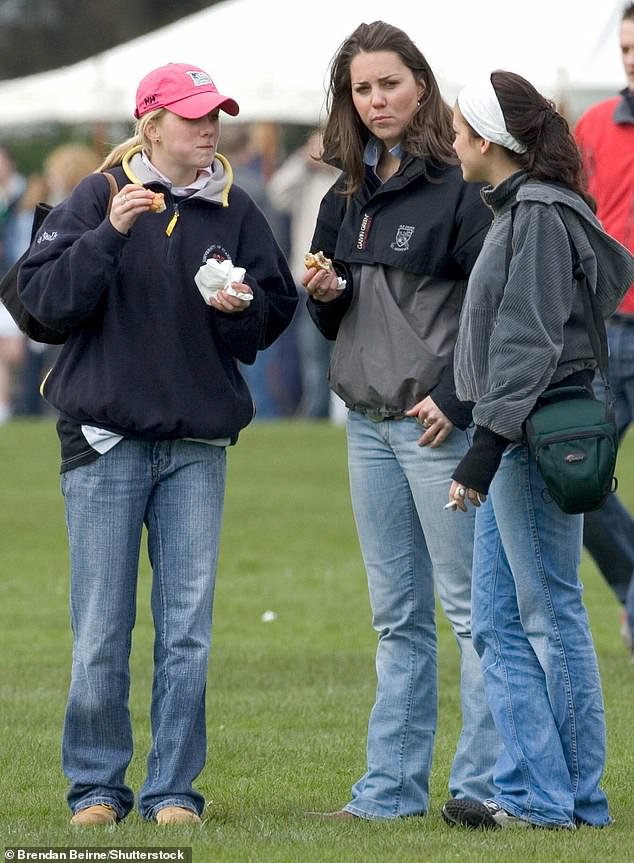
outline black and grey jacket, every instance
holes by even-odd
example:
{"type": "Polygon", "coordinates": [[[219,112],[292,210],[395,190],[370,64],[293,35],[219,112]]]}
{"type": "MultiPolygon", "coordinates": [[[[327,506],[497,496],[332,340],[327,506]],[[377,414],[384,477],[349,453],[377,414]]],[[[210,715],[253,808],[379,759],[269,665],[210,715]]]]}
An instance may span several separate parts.
{"type": "Polygon", "coordinates": [[[405,156],[397,173],[382,185],[369,168],[364,185],[349,202],[340,192],[345,176],[327,193],[322,202],[311,247],[312,251],[323,250],[349,282],[341,297],[329,303],[308,300],[309,311],[323,335],[335,341],[330,368],[330,385],[350,408],[374,416],[400,416],[428,393],[454,423],[465,428],[471,417],[454,396],[452,357],[466,281],[490,224],[491,215],[482,202],[478,188],[464,183],[459,166],[436,168],[421,159],[405,156]]]}

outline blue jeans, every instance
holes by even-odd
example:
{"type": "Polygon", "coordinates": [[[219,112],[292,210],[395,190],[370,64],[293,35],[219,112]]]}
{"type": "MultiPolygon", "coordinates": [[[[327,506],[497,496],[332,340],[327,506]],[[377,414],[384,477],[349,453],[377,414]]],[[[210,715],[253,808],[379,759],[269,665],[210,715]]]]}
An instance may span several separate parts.
{"type": "MultiPolygon", "coordinates": [[[[616,494],[611,494],[604,505],[598,510],[584,514],[583,542],[606,581],[611,587],[619,601],[626,609],[630,632],[634,634],[634,520],[616,494]]],[[[634,318],[630,324],[608,323],[609,363],[610,382],[615,404],[615,419],[620,439],[634,420],[634,318]]],[[[597,372],[595,387],[596,396],[603,399],[604,393],[603,382],[597,372]]]]}
{"type": "Polygon", "coordinates": [[[132,754],[132,732],[128,703],[130,681],[129,659],[136,609],[137,576],[143,524],[147,527],[149,557],[153,572],[151,603],[155,632],[151,721],[152,741],[147,763],[147,777],[138,797],[141,817],[151,820],[162,807],[177,804],[201,814],[205,800],[191,785],[204,766],[206,755],[205,692],[211,637],[212,606],[224,495],[226,458],[224,448],[181,440],[152,443],[125,439],[95,461],[62,475],[71,564],[70,602],[73,643],[72,673],[63,734],[63,767],[70,784],[68,799],[72,812],[97,804],[110,804],[123,819],[133,807],[134,795],[124,779],[132,754]]]}
{"type": "Polygon", "coordinates": [[[298,416],[312,418],[329,418],[331,390],[328,378],[328,372],[333,344],[335,343],[325,338],[312,321],[304,303],[300,303],[295,318],[301,369],[302,396],[298,409],[298,416]]]}
{"type": "Polygon", "coordinates": [[[346,810],[369,820],[423,814],[429,807],[429,779],[437,717],[437,652],[434,585],[460,648],[463,727],[451,771],[449,785],[452,796],[481,798],[493,794],[492,771],[500,744],[487,703],[478,658],[471,641],[470,613],[473,513],[463,516],[444,510],[452,472],[468,447],[465,433],[455,429],[444,444],[435,449],[416,445],[423,430],[413,419],[374,421],[350,410],[347,425],[350,484],[354,515],[368,579],[373,625],[379,636],[376,658],[377,685],[376,698],[369,720],[367,744],[367,772],[354,786],[346,810]]]}
{"type": "Polygon", "coordinates": [[[477,510],[473,594],[473,641],[481,657],[488,699],[504,746],[493,775],[499,790],[494,799],[512,814],[543,826],[567,826],[576,821],[598,826],[609,823],[607,799],[599,786],[605,762],[605,728],[600,676],[578,573],[581,553],[582,516],[565,515],[548,496],[534,459],[523,444],[507,449],[491,486],[487,502],[477,510]]]}

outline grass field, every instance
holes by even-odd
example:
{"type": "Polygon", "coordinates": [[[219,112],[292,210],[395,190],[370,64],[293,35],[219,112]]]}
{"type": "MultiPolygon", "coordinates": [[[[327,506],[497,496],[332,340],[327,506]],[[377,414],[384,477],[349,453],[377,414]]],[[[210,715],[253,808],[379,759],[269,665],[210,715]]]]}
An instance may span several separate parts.
{"type": "MultiPolygon", "coordinates": [[[[457,651],[445,620],[440,614],[440,713],[429,816],[392,823],[316,821],[305,816],[306,811],[339,809],[347,800],[351,784],[363,773],[366,723],[374,692],[374,646],[363,571],[351,517],[347,485],[344,430],[326,423],[262,422],[249,427],[230,453],[227,503],[216,599],[213,652],[208,691],[209,756],[197,785],[209,801],[203,828],[158,829],[133,814],[114,830],[69,828],[65,799],[66,784],[59,765],[59,740],[70,665],[70,640],[67,610],[67,554],[58,477],[58,448],[53,422],[14,421],[0,430],[0,838],[4,846],[97,848],[192,847],[194,863],[478,863],[599,863],[634,863],[634,671],[619,635],[619,606],[589,560],[583,561],[586,596],[602,670],[608,718],[609,756],[604,784],[616,823],[605,831],[582,829],[572,833],[537,831],[474,833],[449,829],[439,817],[458,728],[457,651]]],[[[128,777],[134,789],[140,786],[149,736],[148,709],[151,680],[152,627],[148,611],[149,571],[144,561],[139,586],[139,614],[134,638],[132,705],[136,751],[128,777]]],[[[634,443],[629,438],[622,449],[618,470],[623,499],[634,508],[634,443]]]]}

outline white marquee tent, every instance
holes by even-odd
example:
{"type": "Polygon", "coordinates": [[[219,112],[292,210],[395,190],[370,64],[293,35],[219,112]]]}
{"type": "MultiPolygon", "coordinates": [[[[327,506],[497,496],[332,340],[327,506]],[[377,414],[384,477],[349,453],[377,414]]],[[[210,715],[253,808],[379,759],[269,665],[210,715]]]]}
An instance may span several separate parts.
{"type": "Polygon", "coordinates": [[[479,73],[505,67],[526,76],[548,96],[565,99],[569,111],[625,86],[618,46],[618,23],[623,3],[614,0],[533,0],[529,5],[521,0],[470,0],[401,2],[388,11],[383,0],[364,0],[360,3],[320,0],[312,14],[304,3],[289,4],[286,0],[228,0],[79,63],[53,71],[0,83],[0,129],[49,121],[65,123],[131,121],[136,83],[148,70],[168,62],[190,62],[209,71],[221,91],[239,100],[242,121],[266,120],[311,125],[323,118],[328,65],[339,44],[361,21],[386,20],[406,30],[430,61],[446,98],[453,102],[458,88],[479,73]]]}

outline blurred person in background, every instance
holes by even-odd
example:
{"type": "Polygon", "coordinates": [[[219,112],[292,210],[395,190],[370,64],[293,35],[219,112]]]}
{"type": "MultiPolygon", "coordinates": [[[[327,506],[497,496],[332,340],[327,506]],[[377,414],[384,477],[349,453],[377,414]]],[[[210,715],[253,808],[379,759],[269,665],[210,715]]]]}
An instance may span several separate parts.
{"type": "MultiPolygon", "coordinates": [[[[45,201],[53,205],[58,204],[68,196],[83,177],[97,169],[103,157],[95,148],[81,142],[68,142],[55,148],[45,157],[42,174],[30,178],[18,209],[20,254],[28,247],[30,240],[33,209],[39,201],[45,201]]],[[[16,412],[25,416],[38,416],[49,413],[50,409],[40,395],[40,386],[43,378],[59,353],[60,347],[46,345],[26,338],[25,353],[16,400],[16,412]]]]}
{"type": "MultiPolygon", "coordinates": [[[[270,179],[267,185],[268,194],[274,208],[290,217],[290,229],[289,265],[299,285],[305,272],[304,255],[309,248],[321,200],[337,179],[341,171],[322,161],[322,132],[314,129],[309,136],[305,145],[289,155],[270,179]]],[[[295,321],[300,364],[302,397],[297,410],[297,416],[312,418],[328,418],[330,413],[331,392],[327,377],[332,345],[314,325],[304,304],[300,304],[295,321]]]]}
{"type": "MultiPolygon", "coordinates": [[[[273,157],[272,142],[267,123],[261,135],[257,124],[230,123],[223,130],[221,151],[230,161],[236,180],[251,196],[265,216],[282,250],[287,254],[289,249],[289,221],[286,215],[274,207],[268,188],[267,176],[273,157]]],[[[301,386],[296,331],[296,319],[272,346],[261,352],[252,366],[243,367],[242,372],[253,394],[256,407],[256,420],[271,419],[295,415],[300,396],[301,386]]]]}
{"type": "MultiPolygon", "coordinates": [[[[17,169],[13,156],[7,148],[0,144],[0,275],[4,275],[19,257],[23,250],[19,248],[19,243],[16,237],[16,215],[20,201],[26,187],[26,179],[17,169]]],[[[24,361],[25,339],[15,322],[2,303],[0,303],[0,425],[6,423],[13,413],[17,375],[24,361]]]]}
{"type": "MultiPolygon", "coordinates": [[[[597,203],[597,215],[607,231],[630,250],[634,252],[634,3],[630,3],[623,9],[619,32],[620,48],[627,84],[620,94],[593,106],[582,115],[575,128],[576,140],[581,150],[590,193],[597,203]]],[[[618,496],[612,493],[602,508],[584,516],[584,544],[623,607],[621,630],[634,662],[634,520],[618,496]]],[[[615,419],[621,440],[634,420],[634,283],[615,312],[608,321],[609,379],[615,403],[615,419]]],[[[599,380],[594,385],[600,398],[603,394],[603,383],[599,380]]]]}

